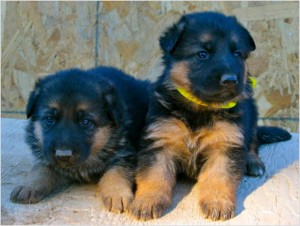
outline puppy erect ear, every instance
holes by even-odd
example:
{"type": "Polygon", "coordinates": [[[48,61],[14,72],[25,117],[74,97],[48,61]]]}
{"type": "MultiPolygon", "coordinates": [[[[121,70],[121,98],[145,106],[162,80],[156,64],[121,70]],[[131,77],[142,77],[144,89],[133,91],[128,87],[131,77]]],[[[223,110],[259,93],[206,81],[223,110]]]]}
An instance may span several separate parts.
{"type": "Polygon", "coordinates": [[[40,85],[41,81],[39,80],[38,80],[35,85],[35,87],[33,91],[31,92],[26,108],[26,114],[27,118],[30,118],[32,115],[35,109],[37,100],[40,94],[41,90],[40,85]]]}
{"type": "Polygon", "coordinates": [[[180,20],[175,24],[167,29],[164,33],[160,38],[159,41],[161,49],[165,52],[166,52],[170,53],[174,48],[186,24],[186,20],[185,16],[182,16],[180,20]]]}
{"type": "Polygon", "coordinates": [[[105,88],[103,93],[105,102],[106,102],[108,109],[107,109],[110,116],[113,120],[117,126],[120,126],[123,120],[123,116],[125,109],[121,106],[123,106],[122,103],[118,97],[114,86],[111,84],[107,84],[107,85],[105,88]]]}

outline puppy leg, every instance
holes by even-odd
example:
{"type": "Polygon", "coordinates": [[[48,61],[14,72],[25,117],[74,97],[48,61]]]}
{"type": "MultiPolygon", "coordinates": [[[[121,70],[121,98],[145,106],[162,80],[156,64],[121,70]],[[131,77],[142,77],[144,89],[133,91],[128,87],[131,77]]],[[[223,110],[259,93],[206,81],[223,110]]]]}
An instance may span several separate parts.
{"type": "Polygon", "coordinates": [[[238,125],[221,121],[216,123],[213,127],[207,131],[206,135],[201,140],[202,150],[202,154],[205,160],[198,177],[198,181],[196,185],[199,190],[199,199],[200,213],[206,218],[213,220],[226,220],[231,218],[234,216],[236,205],[236,191],[246,167],[245,158],[244,136],[238,125]]]}
{"type": "Polygon", "coordinates": [[[253,138],[252,143],[248,146],[250,146],[248,149],[246,159],[247,160],[246,175],[252,176],[255,177],[262,176],[265,172],[265,166],[264,164],[258,155],[257,152],[258,147],[257,146],[257,142],[255,138],[253,138]]]}
{"type": "MultiPolygon", "coordinates": [[[[241,178],[244,171],[237,168],[241,167],[232,159],[227,156],[223,153],[214,153],[213,155],[209,156],[206,162],[203,166],[199,175],[198,181],[196,185],[199,190],[199,201],[200,211],[202,215],[206,218],[213,220],[226,220],[231,218],[234,216],[236,205],[236,191],[241,178]]],[[[234,155],[238,154],[239,150],[232,150],[234,155]]]]}
{"type": "Polygon", "coordinates": [[[136,193],[135,198],[131,204],[129,210],[131,215],[138,219],[143,220],[149,220],[155,218],[159,218],[163,213],[169,206],[171,202],[171,197],[176,178],[175,165],[172,159],[164,153],[164,151],[159,152],[161,153],[156,154],[155,162],[150,166],[138,171],[136,177],[137,189],[136,193]]]}
{"type": "Polygon", "coordinates": [[[250,176],[257,177],[261,177],[265,172],[265,166],[261,159],[260,158],[255,151],[251,150],[247,153],[247,163],[246,174],[250,176]]]}
{"type": "Polygon", "coordinates": [[[36,164],[33,168],[25,180],[23,185],[17,186],[12,191],[9,199],[13,202],[24,204],[29,204],[36,203],[40,201],[51,193],[55,190],[69,184],[69,180],[61,176],[59,176],[48,167],[41,164],[36,164]]]}
{"type": "Polygon", "coordinates": [[[130,169],[123,167],[115,167],[110,169],[103,175],[98,184],[98,191],[102,205],[106,210],[111,211],[117,213],[125,212],[128,208],[129,203],[131,202],[134,196],[132,191],[133,187],[134,179],[133,175],[130,175],[130,169]]]}

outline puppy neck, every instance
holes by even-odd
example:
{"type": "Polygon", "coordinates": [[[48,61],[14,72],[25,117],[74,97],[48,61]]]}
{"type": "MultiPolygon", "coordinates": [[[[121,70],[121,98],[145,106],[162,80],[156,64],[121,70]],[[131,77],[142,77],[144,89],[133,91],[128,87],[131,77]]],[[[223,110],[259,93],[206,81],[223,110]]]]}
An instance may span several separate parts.
{"type": "MultiPolygon", "coordinates": [[[[202,101],[191,93],[185,89],[181,87],[176,87],[177,91],[183,96],[190,101],[198,105],[199,105],[211,108],[218,109],[218,108],[223,109],[227,109],[235,107],[237,104],[237,102],[235,101],[229,102],[225,104],[209,104],[202,101]]],[[[256,81],[253,76],[248,76],[249,79],[251,83],[252,88],[255,88],[256,86],[256,81]]]]}
{"type": "Polygon", "coordinates": [[[202,101],[189,92],[183,88],[177,87],[177,91],[183,96],[190,101],[196,103],[197,105],[201,105],[206,107],[217,108],[223,108],[225,109],[230,108],[234,108],[232,107],[236,106],[237,102],[229,102],[225,104],[209,104],[202,101]]]}

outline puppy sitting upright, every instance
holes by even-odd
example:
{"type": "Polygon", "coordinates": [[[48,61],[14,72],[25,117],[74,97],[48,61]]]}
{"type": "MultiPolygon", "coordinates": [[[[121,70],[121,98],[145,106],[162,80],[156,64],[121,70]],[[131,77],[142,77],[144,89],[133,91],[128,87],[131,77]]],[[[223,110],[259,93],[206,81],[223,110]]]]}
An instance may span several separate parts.
{"type": "MultiPolygon", "coordinates": [[[[236,191],[244,173],[256,176],[262,175],[265,167],[257,155],[257,110],[252,95],[251,80],[248,76],[245,62],[250,52],[255,49],[255,43],[247,30],[233,17],[228,17],[218,13],[207,12],[183,15],[179,22],[167,30],[160,39],[160,45],[163,51],[165,70],[155,85],[147,116],[147,127],[142,143],[142,149],[139,154],[136,180],[137,186],[135,197],[130,206],[130,212],[134,217],[144,220],[160,217],[170,204],[172,191],[176,181],[176,173],[183,173],[197,180],[196,186],[199,193],[199,204],[201,215],[212,220],[227,220],[234,216],[236,205],[236,191]]],[[[289,133],[279,129],[262,127],[260,131],[271,134],[275,131],[273,142],[291,138],[289,133]],[[275,136],[281,132],[284,136],[275,136]]]]}
{"type": "Polygon", "coordinates": [[[11,194],[11,201],[28,204],[38,202],[54,191],[75,182],[98,183],[100,197],[106,209],[116,212],[124,211],[133,197],[132,187],[134,180],[134,173],[136,161],[136,148],[140,132],[144,124],[146,112],[148,107],[148,82],[139,81],[114,68],[101,67],[85,71],[77,69],[62,71],[39,80],[30,96],[27,108],[27,117],[31,119],[26,129],[26,140],[38,162],[34,167],[22,185],[15,187],[11,194]]]}

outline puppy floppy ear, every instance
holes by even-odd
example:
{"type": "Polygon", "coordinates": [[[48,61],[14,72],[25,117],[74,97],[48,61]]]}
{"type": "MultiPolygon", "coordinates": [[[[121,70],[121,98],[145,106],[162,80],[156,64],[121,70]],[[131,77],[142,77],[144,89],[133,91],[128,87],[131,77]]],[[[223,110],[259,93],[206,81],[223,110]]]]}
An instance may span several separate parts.
{"type": "Polygon", "coordinates": [[[180,36],[183,31],[186,24],[186,20],[185,16],[182,16],[180,20],[175,24],[167,29],[164,33],[160,38],[159,41],[161,49],[165,52],[170,53],[174,48],[180,36]]]}
{"type": "Polygon", "coordinates": [[[240,31],[237,33],[242,33],[240,34],[244,37],[245,41],[245,42],[247,46],[246,46],[249,52],[254,51],[256,49],[256,45],[253,38],[252,37],[250,33],[238,20],[236,16],[230,16],[227,18],[230,18],[233,22],[234,24],[238,24],[239,28],[240,26],[240,31]]]}
{"type": "Polygon", "coordinates": [[[38,80],[35,85],[35,86],[34,90],[30,93],[30,98],[29,96],[28,102],[26,108],[26,114],[27,118],[30,118],[33,114],[36,107],[36,103],[41,91],[41,82],[42,81],[38,80]]]}
{"type": "Polygon", "coordinates": [[[111,84],[107,84],[105,88],[103,93],[104,97],[104,100],[107,106],[107,110],[109,115],[117,126],[120,126],[123,120],[123,115],[125,110],[121,101],[117,94],[115,87],[111,84]]]}
{"type": "Polygon", "coordinates": [[[245,40],[246,46],[247,44],[246,48],[247,46],[248,51],[250,51],[250,52],[255,50],[256,49],[256,45],[254,40],[250,33],[243,25],[239,23],[236,17],[234,17],[235,21],[241,26],[242,30],[242,34],[245,40]]]}
{"type": "Polygon", "coordinates": [[[249,32],[247,31],[248,36],[247,40],[248,46],[250,51],[254,51],[256,49],[256,45],[254,40],[249,32]]]}

